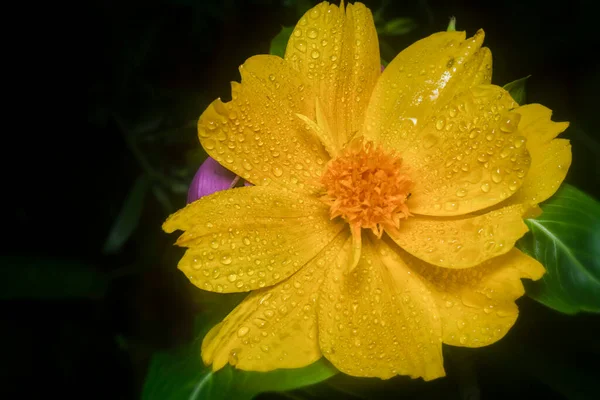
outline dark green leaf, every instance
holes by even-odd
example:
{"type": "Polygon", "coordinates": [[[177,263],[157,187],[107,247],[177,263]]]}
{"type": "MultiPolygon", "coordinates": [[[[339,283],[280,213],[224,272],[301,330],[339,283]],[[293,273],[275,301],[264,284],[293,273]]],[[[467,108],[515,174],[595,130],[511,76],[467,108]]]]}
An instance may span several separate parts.
{"type": "Polygon", "coordinates": [[[581,191],[565,183],[553,197],[541,205],[543,212],[539,218],[525,220],[531,231],[517,243],[519,248],[540,261],[545,267],[547,271],[543,278],[536,282],[525,282],[528,295],[546,306],[567,314],[573,314],[581,311],[600,312],[600,203],[581,191]]]}
{"type": "Polygon", "coordinates": [[[272,39],[270,47],[270,54],[278,56],[284,58],[285,52],[289,38],[294,28],[292,27],[282,27],[281,31],[272,39]]]}
{"type": "Polygon", "coordinates": [[[153,358],[144,386],[142,398],[146,400],[162,399],[217,400],[234,399],[238,400],[251,399],[259,393],[291,390],[320,382],[336,374],[337,370],[328,362],[324,358],[304,368],[294,369],[282,369],[269,372],[252,372],[237,370],[229,365],[216,372],[204,366],[200,356],[200,340],[190,345],[171,353],[165,352],[156,354],[153,358]]]}
{"type": "Polygon", "coordinates": [[[107,282],[107,278],[97,270],[89,265],[70,260],[65,260],[25,257],[4,257],[0,257],[0,281],[2,285],[0,292],[0,299],[54,299],[77,298],[95,298],[103,295],[107,282]]]}
{"type": "Polygon", "coordinates": [[[379,39],[379,45],[380,49],[381,59],[386,60],[393,60],[397,54],[397,53],[394,49],[388,42],[383,39],[379,39]]]}
{"type": "Polygon", "coordinates": [[[270,372],[250,372],[238,370],[229,365],[214,373],[202,363],[200,352],[202,339],[211,327],[223,319],[246,295],[242,293],[235,295],[224,295],[200,291],[198,300],[207,310],[196,318],[196,327],[197,341],[171,352],[159,352],[154,354],[143,390],[143,400],[164,399],[201,399],[205,400],[224,399],[250,399],[259,393],[291,390],[320,382],[336,374],[337,370],[324,358],[304,368],[284,370],[277,370],[270,372]]]}
{"type": "Polygon", "coordinates": [[[104,254],[109,254],[117,252],[129,238],[137,226],[139,222],[146,194],[149,188],[149,180],[145,175],[141,175],[136,181],[134,185],[131,189],[112,227],[104,245],[103,250],[104,254]]]}
{"type": "Polygon", "coordinates": [[[392,36],[404,35],[414,30],[417,26],[416,22],[410,18],[403,17],[391,20],[387,22],[382,26],[377,28],[377,32],[379,35],[392,36]]]}
{"type": "Polygon", "coordinates": [[[503,86],[504,89],[508,91],[513,99],[520,105],[525,104],[526,98],[526,92],[525,87],[526,81],[531,75],[526,76],[526,77],[518,79],[503,86]]]}

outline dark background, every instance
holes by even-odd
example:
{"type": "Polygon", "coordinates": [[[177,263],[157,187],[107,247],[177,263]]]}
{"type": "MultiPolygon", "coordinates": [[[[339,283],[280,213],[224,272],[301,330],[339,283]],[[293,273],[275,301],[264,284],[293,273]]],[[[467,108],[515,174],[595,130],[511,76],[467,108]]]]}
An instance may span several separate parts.
{"type": "MultiPolygon", "coordinates": [[[[166,0],[162,1],[89,1],[84,8],[70,8],[51,19],[50,40],[36,42],[37,69],[47,65],[60,72],[50,77],[52,89],[27,104],[30,115],[41,115],[38,108],[50,111],[43,117],[33,118],[33,129],[24,131],[17,161],[7,166],[13,204],[7,208],[3,243],[2,282],[5,294],[0,299],[0,311],[5,315],[0,333],[5,349],[2,390],[11,398],[50,393],[70,397],[131,399],[139,397],[151,354],[188,342],[193,336],[193,317],[204,306],[175,265],[182,251],[172,248],[173,238],[161,232],[160,225],[167,215],[185,204],[185,188],[204,156],[196,137],[194,122],[213,98],[229,98],[229,81],[239,80],[238,66],[252,55],[269,52],[270,41],[282,27],[294,25],[297,20],[297,1],[166,0]],[[104,244],[134,183],[142,173],[151,177],[138,218],[130,217],[133,233],[118,251],[103,251],[104,244]],[[54,54],[46,46],[59,43],[54,54]]],[[[483,27],[494,58],[493,83],[501,85],[528,75],[527,102],[540,102],[554,111],[553,120],[572,122],[563,136],[572,140],[573,162],[566,181],[599,199],[600,195],[600,139],[596,96],[600,89],[597,54],[600,35],[592,1],[405,1],[390,1],[384,12],[385,20],[409,16],[419,25],[411,33],[384,39],[397,51],[436,31],[445,30],[450,16],[457,17],[457,28],[471,34],[483,27]]],[[[584,398],[581,376],[598,376],[598,316],[563,316],[525,298],[519,300],[522,317],[500,346],[477,355],[468,351],[447,357],[449,377],[427,385],[394,380],[362,390],[372,396],[385,397],[388,390],[396,390],[394,397],[423,398],[466,398],[478,391],[486,399],[545,397],[549,399],[584,398]],[[535,354],[536,360],[516,361],[521,353],[535,354]]],[[[353,383],[337,376],[331,386],[345,388],[334,392],[334,398],[359,398],[353,383]]],[[[379,8],[381,1],[364,1],[373,11],[379,8]]]]}

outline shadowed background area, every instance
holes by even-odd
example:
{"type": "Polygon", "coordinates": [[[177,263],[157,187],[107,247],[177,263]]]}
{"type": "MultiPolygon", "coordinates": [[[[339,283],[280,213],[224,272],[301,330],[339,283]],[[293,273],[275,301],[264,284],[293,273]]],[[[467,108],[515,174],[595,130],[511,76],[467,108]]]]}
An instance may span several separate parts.
{"type": "MultiPolygon", "coordinates": [[[[56,393],[64,397],[131,399],[140,397],[150,361],[156,351],[173,349],[194,339],[195,316],[212,306],[230,309],[240,296],[220,297],[198,292],[175,267],[182,251],[172,246],[176,236],[161,232],[162,220],[185,204],[187,186],[206,155],[198,144],[195,127],[198,116],[214,98],[230,99],[229,81],[239,80],[238,66],[254,54],[269,53],[270,41],[285,26],[294,26],[300,12],[316,2],[285,0],[167,0],[159,1],[91,1],[77,16],[84,22],[68,43],[79,74],[70,76],[75,86],[84,91],[85,102],[76,97],[66,101],[63,112],[53,115],[52,126],[65,127],[65,134],[57,138],[45,132],[44,145],[28,154],[42,170],[23,176],[15,190],[22,194],[7,214],[8,234],[3,242],[0,309],[5,317],[0,336],[5,344],[4,396],[56,393]]],[[[541,103],[554,110],[553,120],[572,122],[563,137],[572,140],[574,161],[566,181],[598,199],[600,195],[600,138],[596,106],[600,75],[595,53],[600,39],[592,1],[574,1],[555,4],[547,1],[484,2],[467,0],[410,0],[385,2],[383,19],[410,18],[414,27],[406,33],[385,37],[381,56],[389,62],[391,54],[436,31],[445,30],[451,15],[457,17],[457,30],[466,30],[469,37],[482,27],[494,57],[493,83],[501,85],[531,74],[527,84],[527,103],[541,103]]],[[[399,378],[381,383],[336,376],[326,384],[293,393],[294,398],[385,398],[390,391],[403,398],[492,399],[543,397],[549,399],[588,399],[587,376],[599,376],[598,316],[587,314],[566,317],[527,298],[520,299],[521,317],[504,341],[481,351],[447,349],[447,378],[426,384],[399,378]]],[[[381,9],[382,1],[364,1],[373,10],[381,9]]],[[[284,398],[288,395],[270,394],[263,398],[284,398]]]]}

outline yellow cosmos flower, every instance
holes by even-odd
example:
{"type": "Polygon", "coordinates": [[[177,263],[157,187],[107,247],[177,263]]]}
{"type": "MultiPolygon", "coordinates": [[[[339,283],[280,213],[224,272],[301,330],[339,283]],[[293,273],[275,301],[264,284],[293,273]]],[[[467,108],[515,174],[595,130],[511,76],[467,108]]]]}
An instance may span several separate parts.
{"type": "Polygon", "coordinates": [[[564,179],[572,157],[568,140],[553,139],[569,125],[550,121],[551,111],[538,103],[519,107],[504,89],[491,84],[491,52],[483,46],[483,30],[467,40],[464,32],[438,32],[406,48],[381,73],[377,34],[370,11],[360,3],[339,7],[322,2],[302,16],[290,38],[284,59],[267,55],[253,56],[240,67],[241,83],[232,83],[232,101],[224,103],[218,98],[205,110],[198,122],[199,139],[210,156],[255,186],[222,191],[203,198],[170,216],[164,225],[164,231],[184,230],[176,244],[189,248],[177,266],[201,289],[226,293],[251,291],[250,295],[204,338],[201,358],[216,371],[229,362],[240,369],[260,371],[307,366],[324,356],[345,374],[385,378],[403,374],[430,380],[444,375],[441,345],[481,347],[501,339],[515,322],[518,312],[514,301],[525,293],[520,278],[539,279],[544,272],[543,266],[514,247],[515,242],[528,230],[522,219],[536,213],[536,204],[552,196],[564,179]]]}

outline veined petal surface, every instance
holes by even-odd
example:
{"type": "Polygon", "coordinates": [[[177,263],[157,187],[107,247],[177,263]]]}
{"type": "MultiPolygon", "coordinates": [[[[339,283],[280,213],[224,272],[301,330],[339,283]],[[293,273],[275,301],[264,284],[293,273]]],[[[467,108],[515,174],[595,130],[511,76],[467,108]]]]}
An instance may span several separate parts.
{"type": "Polygon", "coordinates": [[[205,363],[213,365],[213,370],[218,370],[228,362],[240,369],[256,371],[268,371],[279,368],[300,368],[312,363],[322,357],[318,342],[317,313],[317,303],[319,295],[319,288],[322,283],[326,268],[338,255],[349,236],[349,231],[341,233],[312,259],[299,271],[284,281],[270,288],[254,291],[205,337],[202,347],[202,356],[205,363]]]}
{"type": "Polygon", "coordinates": [[[514,324],[518,315],[518,308],[514,301],[525,294],[521,278],[537,280],[541,278],[545,271],[542,265],[536,260],[513,248],[506,254],[489,260],[473,268],[454,270],[436,267],[400,250],[401,257],[412,269],[424,278],[434,297],[441,316],[443,339],[444,343],[455,346],[472,347],[479,347],[491,344],[502,338],[514,324]]]}
{"type": "Polygon", "coordinates": [[[330,221],[327,208],[316,197],[282,190],[274,187],[262,187],[256,186],[226,190],[200,199],[169,217],[162,227],[165,231],[172,232],[178,229],[185,231],[178,239],[177,245],[188,248],[178,265],[192,283],[202,289],[219,292],[243,292],[273,285],[285,279],[302,267],[330,243],[337,234],[346,227],[343,223],[330,221]]]}
{"type": "Polygon", "coordinates": [[[360,3],[348,4],[345,9],[323,2],[308,11],[300,20],[293,31],[287,46],[285,58],[296,70],[300,71],[315,88],[314,94],[319,98],[333,141],[339,150],[356,132],[361,130],[368,102],[380,72],[380,63],[378,39],[370,10],[360,3]]]}
{"type": "Polygon", "coordinates": [[[496,257],[511,250],[517,240],[529,230],[523,220],[525,214],[529,211],[529,207],[521,205],[512,205],[479,215],[466,217],[448,218],[416,216],[401,221],[399,229],[395,232],[386,231],[398,245],[412,255],[434,265],[447,268],[459,269],[473,267],[491,258],[496,257]]]}
{"type": "Polygon", "coordinates": [[[520,203],[533,204],[541,203],[553,195],[564,180],[571,164],[572,156],[570,142],[565,139],[553,139],[568,127],[569,122],[555,122],[551,120],[551,110],[539,104],[529,104],[515,109],[514,111],[520,114],[521,118],[518,129],[522,137],[515,139],[525,143],[531,158],[531,166],[520,189],[505,202],[509,204],[516,204],[520,203]]]}
{"type": "Polygon", "coordinates": [[[440,32],[418,41],[401,52],[394,59],[384,70],[374,90],[367,110],[364,128],[364,135],[385,145],[401,151],[411,143],[429,117],[445,105],[455,96],[474,86],[491,83],[491,71],[492,59],[489,49],[481,47],[484,37],[483,30],[467,40],[465,32],[440,32]]]}
{"type": "Polygon", "coordinates": [[[400,152],[405,163],[411,169],[411,178],[415,182],[411,199],[407,202],[411,213],[440,216],[463,215],[495,205],[512,195],[521,185],[528,171],[531,160],[518,127],[520,115],[512,110],[517,105],[504,89],[493,85],[479,85],[457,96],[427,121],[410,145],[400,152]]]}
{"type": "Polygon", "coordinates": [[[242,83],[232,83],[232,101],[224,103],[218,98],[204,112],[198,121],[198,136],[207,153],[221,164],[254,185],[264,186],[271,184],[291,190],[310,192],[316,190],[316,185],[329,156],[316,136],[310,132],[306,125],[296,114],[300,114],[315,119],[315,96],[311,85],[301,73],[293,69],[287,62],[276,56],[260,55],[248,59],[240,68],[242,83]]]}
{"type": "MultiPolygon", "coordinates": [[[[420,277],[409,269],[388,245],[381,240],[365,237],[363,241],[362,255],[357,266],[350,271],[348,267],[349,259],[348,251],[340,253],[341,257],[330,266],[320,292],[319,307],[319,339],[322,352],[340,371],[353,376],[379,377],[385,379],[398,375],[406,375],[430,380],[444,375],[441,348],[441,327],[439,313],[427,286],[420,277]]],[[[351,240],[345,246],[350,250],[351,240]]]]}

